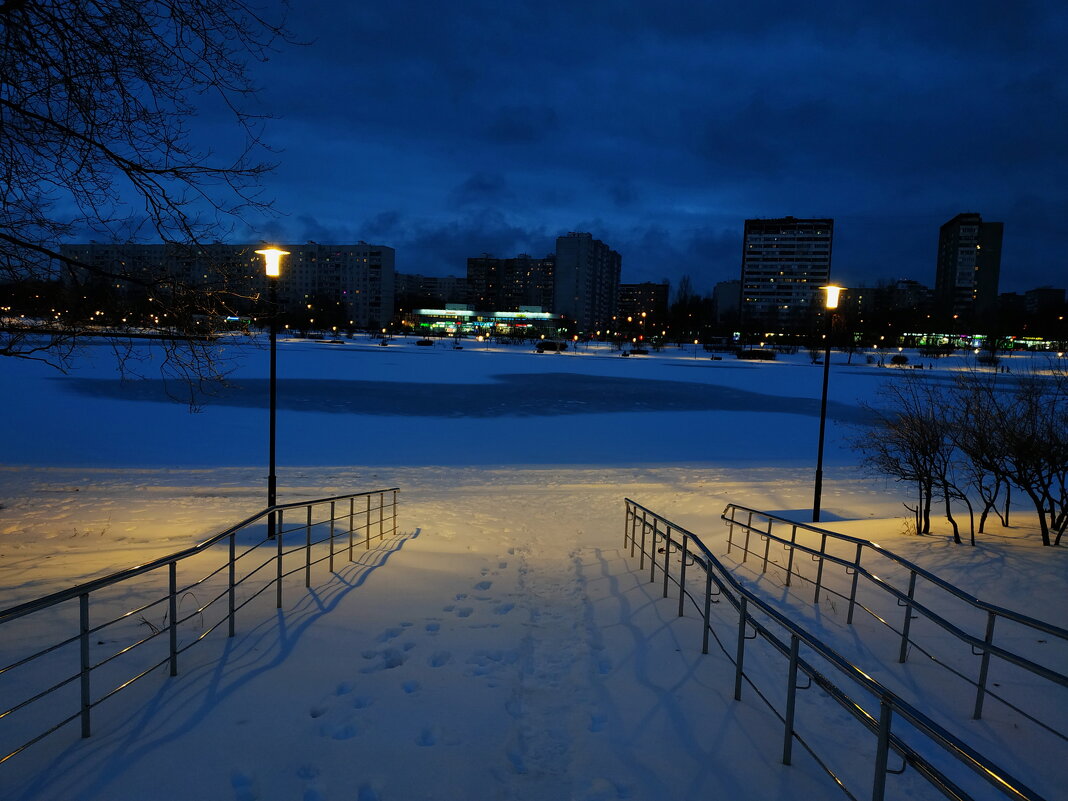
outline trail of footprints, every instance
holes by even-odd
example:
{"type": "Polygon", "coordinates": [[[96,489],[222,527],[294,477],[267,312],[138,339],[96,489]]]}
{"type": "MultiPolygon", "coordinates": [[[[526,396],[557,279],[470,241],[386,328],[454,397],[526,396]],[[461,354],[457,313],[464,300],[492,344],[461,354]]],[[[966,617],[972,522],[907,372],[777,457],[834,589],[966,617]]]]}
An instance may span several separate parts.
{"type": "MultiPolygon", "coordinates": [[[[375,674],[400,668],[413,659],[423,659],[429,668],[443,668],[451,665],[467,676],[484,680],[490,688],[505,679],[495,675],[520,661],[521,651],[512,649],[476,649],[460,663],[448,649],[430,650],[429,654],[410,637],[435,638],[450,616],[458,621],[475,621],[463,623],[468,628],[496,628],[501,625],[484,613],[497,617],[510,614],[516,607],[514,602],[497,600],[485,593],[493,587],[493,580],[487,577],[491,572],[489,567],[481,569],[482,580],[474,583],[469,592],[456,593],[454,601],[440,609],[444,616],[427,619],[421,628],[408,620],[386,628],[375,637],[375,646],[362,651],[363,664],[357,669],[362,675],[375,674]]],[[[309,719],[319,722],[319,736],[338,741],[350,740],[361,735],[360,712],[373,706],[375,697],[354,692],[359,683],[346,681],[339,684],[325,697],[308,708],[309,719]]],[[[260,796],[256,778],[236,770],[230,778],[234,801],[256,801],[260,796]]],[[[297,777],[306,787],[301,801],[327,801],[315,783],[319,770],[310,764],[298,768],[297,777]]],[[[440,728],[432,724],[419,727],[412,735],[412,743],[419,747],[432,747],[444,742],[440,728]]],[[[379,792],[366,782],[357,789],[357,801],[380,801],[379,792]]],[[[417,696],[423,688],[418,680],[409,679],[397,683],[403,695],[417,696]]],[[[599,731],[605,723],[601,716],[593,716],[590,731],[599,731]]],[[[497,563],[497,570],[506,570],[509,562],[502,560],[497,563]]],[[[605,673],[609,669],[602,663],[600,672],[605,673]]]]}

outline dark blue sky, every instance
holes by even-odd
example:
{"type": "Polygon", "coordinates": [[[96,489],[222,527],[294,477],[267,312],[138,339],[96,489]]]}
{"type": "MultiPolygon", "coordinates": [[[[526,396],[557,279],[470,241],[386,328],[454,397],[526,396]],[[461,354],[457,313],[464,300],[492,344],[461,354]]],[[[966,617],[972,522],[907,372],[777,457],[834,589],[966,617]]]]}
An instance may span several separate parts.
{"type": "Polygon", "coordinates": [[[622,253],[624,281],[672,279],[689,272],[700,291],[739,275],[742,221],[747,217],[826,216],[835,217],[834,276],[847,284],[907,276],[932,285],[939,224],[968,210],[1005,223],[1001,291],[1068,285],[1068,2],[703,2],[696,0],[427,2],[357,3],[309,0],[294,3],[288,22],[295,36],[312,44],[285,48],[258,71],[264,108],[281,116],[267,127],[266,140],[282,152],[267,188],[284,215],[246,233],[249,238],[334,242],[363,240],[395,246],[398,271],[463,275],[468,255],[551,252],[558,234],[589,230],[622,253]]]}

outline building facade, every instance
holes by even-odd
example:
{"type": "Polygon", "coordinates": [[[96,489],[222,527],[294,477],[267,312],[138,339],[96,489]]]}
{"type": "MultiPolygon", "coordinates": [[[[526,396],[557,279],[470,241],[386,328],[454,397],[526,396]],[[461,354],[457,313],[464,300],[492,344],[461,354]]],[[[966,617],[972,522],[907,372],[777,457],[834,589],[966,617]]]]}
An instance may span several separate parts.
{"type": "Polygon", "coordinates": [[[669,306],[670,283],[663,283],[644,282],[635,284],[619,284],[619,295],[617,317],[624,319],[628,317],[639,317],[644,314],[648,324],[662,325],[667,321],[669,306]]]}
{"type": "Polygon", "coordinates": [[[618,292],[621,267],[621,255],[590,234],[573,232],[557,238],[552,311],[571,320],[582,331],[610,328],[613,317],[617,314],[618,292]]]}
{"type": "Polygon", "coordinates": [[[713,288],[712,297],[712,318],[713,324],[719,327],[734,327],[738,325],[740,304],[741,284],[739,280],[717,282],[713,288]]]}
{"type": "Polygon", "coordinates": [[[936,271],[935,294],[937,312],[945,320],[955,315],[970,319],[985,317],[996,309],[997,303],[1003,231],[1003,222],[984,222],[978,213],[961,213],[940,227],[936,271]]]}
{"type": "Polygon", "coordinates": [[[833,220],[828,218],[808,219],[787,217],[775,219],[749,219],[745,221],[741,272],[740,323],[746,330],[787,331],[801,331],[809,328],[820,308],[820,288],[830,281],[833,229],[833,220]]]}
{"type": "Polygon", "coordinates": [[[418,274],[396,273],[395,294],[398,313],[421,307],[442,308],[448,304],[469,304],[469,290],[466,278],[457,276],[430,276],[418,274]]]}
{"type": "Polygon", "coordinates": [[[554,279],[556,258],[552,253],[542,258],[534,258],[526,254],[521,254],[513,258],[497,258],[487,254],[467,259],[467,285],[469,289],[469,302],[479,311],[495,311],[516,310],[522,307],[539,307],[548,311],[553,305],[554,279]]]}
{"type": "MultiPolygon", "coordinates": [[[[395,253],[392,247],[362,243],[346,245],[327,245],[312,242],[302,245],[278,245],[290,254],[283,258],[277,291],[280,303],[285,311],[304,308],[311,304],[337,304],[355,327],[376,327],[389,321],[393,315],[395,286],[395,253]]],[[[92,244],[62,245],[61,254],[106,271],[147,281],[170,280],[200,289],[216,290],[230,294],[237,306],[263,296],[268,291],[262,256],[254,252],[265,246],[248,244],[215,244],[200,246],[182,246],[166,244],[92,244]]],[[[121,293],[137,291],[135,287],[119,280],[114,288],[121,293]]]]}

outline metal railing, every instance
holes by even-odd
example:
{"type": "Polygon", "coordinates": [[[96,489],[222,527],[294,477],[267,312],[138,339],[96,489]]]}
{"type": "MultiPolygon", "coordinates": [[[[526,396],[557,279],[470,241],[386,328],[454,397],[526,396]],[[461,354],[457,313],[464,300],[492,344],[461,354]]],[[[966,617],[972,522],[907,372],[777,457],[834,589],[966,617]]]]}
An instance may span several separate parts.
{"type": "Polygon", "coordinates": [[[742,584],[711,552],[698,536],[630,499],[626,499],[624,546],[633,558],[637,551],[640,571],[649,570],[649,583],[656,582],[659,569],[664,599],[673,585],[678,588],[678,616],[684,616],[687,599],[702,618],[702,653],[708,653],[710,638],[714,639],[734,668],[734,698],[741,701],[743,685],[749,685],[784,725],[782,764],[791,765],[794,741],[800,744],[848,797],[857,798],[842,776],[828,765],[836,753],[855,763],[862,744],[840,742],[817,746],[821,733],[814,730],[804,737],[798,729],[798,691],[817,686],[823,693],[810,702],[823,705],[833,703],[875,737],[870,797],[875,801],[884,800],[888,776],[912,768],[927,784],[946,798],[963,800],[973,797],[961,784],[992,788],[1002,797],[1040,801],[1041,795],[943,728],[742,584]],[[759,637],[768,652],[786,658],[781,684],[773,685],[757,671],[744,669],[747,644],[759,637]],[[725,626],[734,627],[734,653],[717,631],[725,626]],[[889,768],[889,753],[897,754],[902,760],[901,768],[889,768]],[[808,684],[798,686],[798,675],[808,677],[808,684]],[[694,589],[694,583],[693,571],[700,573],[694,589]]]}
{"type": "MultiPolygon", "coordinates": [[[[728,525],[728,556],[733,548],[741,549],[743,564],[751,555],[761,561],[761,573],[766,575],[769,565],[783,571],[787,588],[796,579],[813,585],[813,603],[819,604],[820,596],[841,598],[847,605],[846,624],[853,624],[855,609],[860,609],[899,636],[898,663],[905,663],[914,649],[975,688],[972,719],[981,719],[985,699],[990,696],[1067,743],[1068,737],[1052,723],[1040,719],[1038,709],[1029,711],[1005,697],[990,688],[991,657],[1001,660],[1005,669],[1016,668],[1051,684],[1046,689],[1068,688],[1068,677],[1050,665],[1022,655],[1006,645],[995,643],[995,632],[1002,632],[1006,626],[995,627],[999,619],[1013,625],[1013,638],[1022,642],[1043,643],[1042,651],[1055,653],[1054,659],[1068,659],[1068,630],[973,597],[954,585],[877,544],[735,504],[728,504],[721,517],[728,525]],[[951,636],[951,642],[970,647],[970,654],[980,659],[973,677],[965,672],[967,666],[954,667],[949,650],[941,658],[933,652],[940,647],[931,636],[920,642],[913,621],[921,618],[951,636]],[[900,629],[889,620],[891,614],[874,608],[879,597],[893,599],[902,610],[900,629]],[[848,589],[840,592],[825,570],[825,562],[844,568],[848,589]],[[814,577],[804,576],[794,554],[806,555],[816,564],[814,577]],[[858,599],[858,589],[869,588],[882,591],[866,604],[858,599]],[[953,621],[932,607],[954,607],[953,621]],[[763,553],[749,547],[754,534],[763,545],[763,553]],[[965,629],[967,616],[973,617],[974,634],[965,629]],[[783,547],[773,552],[770,545],[774,542],[783,547]],[[916,596],[922,591],[927,600],[922,603],[916,596]],[[735,541],[736,526],[744,535],[735,541]],[[1050,647],[1050,641],[1059,642],[1061,647],[1050,647]],[[788,530],[788,536],[780,536],[777,531],[788,530]],[[872,572],[878,559],[879,574],[872,572]],[[775,559],[785,553],[785,563],[775,559]]],[[[1033,701],[1044,701],[1048,692],[1036,692],[1024,696],[1033,701]]],[[[1046,704],[1045,711],[1054,713],[1057,705],[1046,704]]],[[[1017,682],[1002,680],[999,684],[1011,686],[1017,682]]]]}
{"type": "Polygon", "coordinates": [[[225,624],[229,638],[235,635],[237,612],[263,593],[275,588],[275,608],[282,609],[284,579],[303,572],[304,587],[312,587],[312,567],[326,561],[333,576],[336,558],[354,562],[354,549],[371,550],[371,541],[397,535],[397,487],[277,505],[264,510],[188,549],[0,611],[1,653],[6,664],[0,668],[0,764],[72,722],[80,721],[82,738],[90,736],[92,709],[165,665],[172,677],[178,674],[180,655],[225,624]],[[19,653],[24,641],[35,649],[44,638],[52,643],[29,653],[19,653]],[[275,516],[275,537],[266,536],[268,517],[275,516]],[[56,721],[56,709],[72,711],[56,721]]]}

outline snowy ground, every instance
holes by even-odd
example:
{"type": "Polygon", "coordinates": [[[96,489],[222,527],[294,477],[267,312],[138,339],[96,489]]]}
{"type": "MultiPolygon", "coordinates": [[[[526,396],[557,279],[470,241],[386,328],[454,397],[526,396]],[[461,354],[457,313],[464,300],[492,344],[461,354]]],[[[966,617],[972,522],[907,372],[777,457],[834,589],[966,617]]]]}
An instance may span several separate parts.
{"type": "MultiPolygon", "coordinates": [[[[65,730],[0,767],[5,797],[55,799],[486,799],[844,798],[799,748],[792,767],[781,767],[781,724],[751,695],[733,702],[733,671],[721,654],[700,655],[700,627],[691,615],[681,620],[622,549],[623,497],[630,497],[702,535],[725,552],[719,515],[728,500],[800,518],[810,506],[821,372],[801,356],[766,364],[713,361],[691,350],[623,360],[608,350],[544,355],[466,343],[464,349],[421,348],[399,339],[393,345],[285,343],[280,351],[279,492],[282,502],[394,485],[401,487],[400,534],[332,579],[320,574],[312,595],[288,588],[284,615],[266,607],[231,640],[210,640],[193,650],[178,679],[151,678],[101,707],[90,740],[65,730]]],[[[262,508],[265,494],[265,352],[235,350],[233,386],[192,414],[156,382],[119,383],[103,351],[71,377],[28,363],[0,363],[7,387],[0,431],[5,463],[0,478],[0,608],[179,549],[262,508]]],[[[1068,569],[1063,550],[1042,550],[1024,527],[994,532],[975,550],[903,534],[900,488],[859,474],[847,441],[865,417],[859,405],[899,372],[834,357],[824,505],[827,527],[878,540],[982,597],[1064,626],[1068,569]]],[[[1066,766],[1026,741],[987,755],[1051,798],[1068,782],[1066,766]]],[[[835,766],[865,798],[872,768],[866,750],[848,745],[835,766]]],[[[928,797],[909,773],[890,780],[891,797],[928,797]]],[[[805,726],[838,734],[838,724],[813,707],[805,726]]],[[[936,363],[936,373],[965,366],[961,361],[936,363]]],[[[986,740],[1005,736],[991,722],[986,740]]]]}

